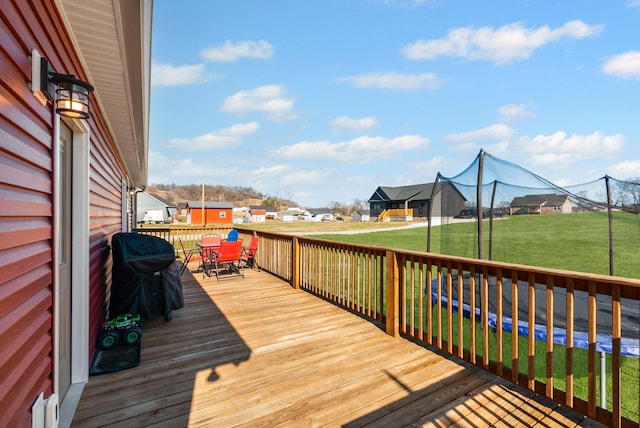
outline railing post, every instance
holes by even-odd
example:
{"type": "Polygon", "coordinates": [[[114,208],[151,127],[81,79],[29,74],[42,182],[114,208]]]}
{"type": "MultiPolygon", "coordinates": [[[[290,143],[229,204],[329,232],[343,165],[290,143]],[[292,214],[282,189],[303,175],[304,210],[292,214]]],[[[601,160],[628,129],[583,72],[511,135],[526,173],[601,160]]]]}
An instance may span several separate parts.
{"type": "Polygon", "coordinates": [[[300,252],[299,241],[297,237],[293,237],[292,254],[292,284],[294,289],[299,290],[300,288],[300,252]]]}
{"type": "Polygon", "coordinates": [[[386,254],[386,333],[394,337],[399,337],[399,321],[398,282],[399,273],[396,252],[387,249],[386,254]]]}

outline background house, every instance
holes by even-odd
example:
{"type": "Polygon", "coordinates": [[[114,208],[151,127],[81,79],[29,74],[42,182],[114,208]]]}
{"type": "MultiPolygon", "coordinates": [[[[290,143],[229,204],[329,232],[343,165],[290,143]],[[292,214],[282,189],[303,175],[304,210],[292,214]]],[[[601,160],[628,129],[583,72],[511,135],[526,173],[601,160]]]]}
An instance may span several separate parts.
{"type": "Polygon", "coordinates": [[[196,225],[201,224],[209,225],[212,224],[232,224],[233,220],[233,211],[234,205],[230,202],[205,201],[203,209],[202,201],[188,201],[186,205],[187,215],[187,223],[196,225]],[[204,215],[204,222],[203,219],[203,213],[204,215]]]}
{"type": "MultiPolygon", "coordinates": [[[[434,183],[420,184],[396,187],[384,186],[379,186],[375,191],[368,201],[370,205],[370,216],[376,219],[384,210],[391,209],[413,209],[413,218],[427,218],[429,214],[429,210],[432,203],[431,199],[434,183]]],[[[433,203],[433,216],[437,217],[441,216],[445,217],[457,215],[463,208],[466,200],[454,185],[449,182],[441,182],[439,185],[439,190],[436,194],[433,203]]]]}
{"type": "Polygon", "coordinates": [[[262,206],[263,210],[264,208],[266,212],[265,217],[266,215],[266,219],[277,219],[278,217],[278,213],[275,207],[273,206],[262,206]]]}
{"type": "Polygon", "coordinates": [[[360,209],[353,213],[351,217],[353,221],[363,222],[367,222],[370,221],[370,210],[368,210],[360,209]]]}
{"type": "Polygon", "coordinates": [[[546,194],[544,195],[528,195],[521,197],[515,197],[510,204],[510,215],[536,214],[555,214],[572,213],[572,204],[570,199],[567,195],[559,194],[546,194]]]}
{"type": "Polygon", "coordinates": [[[249,222],[254,223],[266,223],[266,215],[267,211],[261,206],[250,206],[247,212],[247,217],[249,222]]]}
{"type": "Polygon", "coordinates": [[[170,202],[157,195],[151,194],[144,192],[138,192],[136,195],[136,223],[143,223],[145,218],[145,213],[149,211],[160,212],[162,213],[162,222],[169,223],[173,221],[176,217],[178,209],[177,205],[170,202]]]}
{"type": "Polygon", "coordinates": [[[302,220],[309,221],[318,221],[316,222],[325,221],[333,221],[333,214],[327,209],[308,209],[303,212],[302,217],[301,215],[302,220]]]}
{"type": "Polygon", "coordinates": [[[2,38],[0,53],[0,165],[0,184],[3,189],[0,220],[0,308],[2,349],[0,360],[0,425],[10,427],[32,426],[31,408],[39,397],[60,401],[60,426],[68,426],[89,373],[98,333],[107,316],[111,273],[110,241],[115,233],[132,230],[133,191],[147,186],[148,138],[152,0],[39,0],[30,2],[0,1],[0,31],[2,38]],[[51,71],[75,77],[92,85],[88,120],[61,116],[45,92],[53,86],[39,57],[48,60],[51,71]]]}

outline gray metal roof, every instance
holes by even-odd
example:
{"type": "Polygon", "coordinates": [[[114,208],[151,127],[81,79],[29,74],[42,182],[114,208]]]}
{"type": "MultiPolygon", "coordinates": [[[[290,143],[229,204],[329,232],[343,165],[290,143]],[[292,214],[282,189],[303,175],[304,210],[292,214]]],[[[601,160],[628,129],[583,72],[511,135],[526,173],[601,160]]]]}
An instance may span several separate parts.
{"type": "MultiPolygon", "coordinates": [[[[205,200],[204,205],[205,209],[209,208],[222,209],[231,209],[235,206],[230,202],[206,201],[205,200]]],[[[188,201],[187,206],[192,209],[202,208],[202,201],[188,201]]]]}

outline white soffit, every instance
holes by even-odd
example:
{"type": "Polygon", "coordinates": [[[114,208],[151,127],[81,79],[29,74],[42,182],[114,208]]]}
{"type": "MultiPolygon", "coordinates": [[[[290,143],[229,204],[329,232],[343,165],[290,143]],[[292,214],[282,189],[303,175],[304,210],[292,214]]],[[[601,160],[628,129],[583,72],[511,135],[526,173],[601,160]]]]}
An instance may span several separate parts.
{"type": "MultiPolygon", "coordinates": [[[[95,86],[94,94],[105,117],[134,185],[142,187],[147,185],[148,162],[148,135],[151,53],[151,38],[152,0],[57,0],[60,9],[86,72],[89,82],[95,86]]],[[[94,113],[96,108],[92,106],[94,113]]]]}

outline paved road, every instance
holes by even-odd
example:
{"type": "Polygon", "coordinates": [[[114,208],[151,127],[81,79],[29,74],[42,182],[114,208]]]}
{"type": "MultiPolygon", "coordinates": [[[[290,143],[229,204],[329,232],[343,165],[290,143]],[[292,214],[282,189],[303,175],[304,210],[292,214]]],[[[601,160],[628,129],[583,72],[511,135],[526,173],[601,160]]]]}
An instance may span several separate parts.
{"type": "Polygon", "coordinates": [[[426,228],[428,226],[428,222],[418,222],[403,226],[382,228],[366,229],[351,230],[339,231],[317,231],[311,232],[299,231],[287,232],[287,234],[298,235],[313,235],[336,234],[343,234],[347,235],[352,234],[361,234],[366,233],[386,231],[408,229],[422,227],[426,228]]]}

